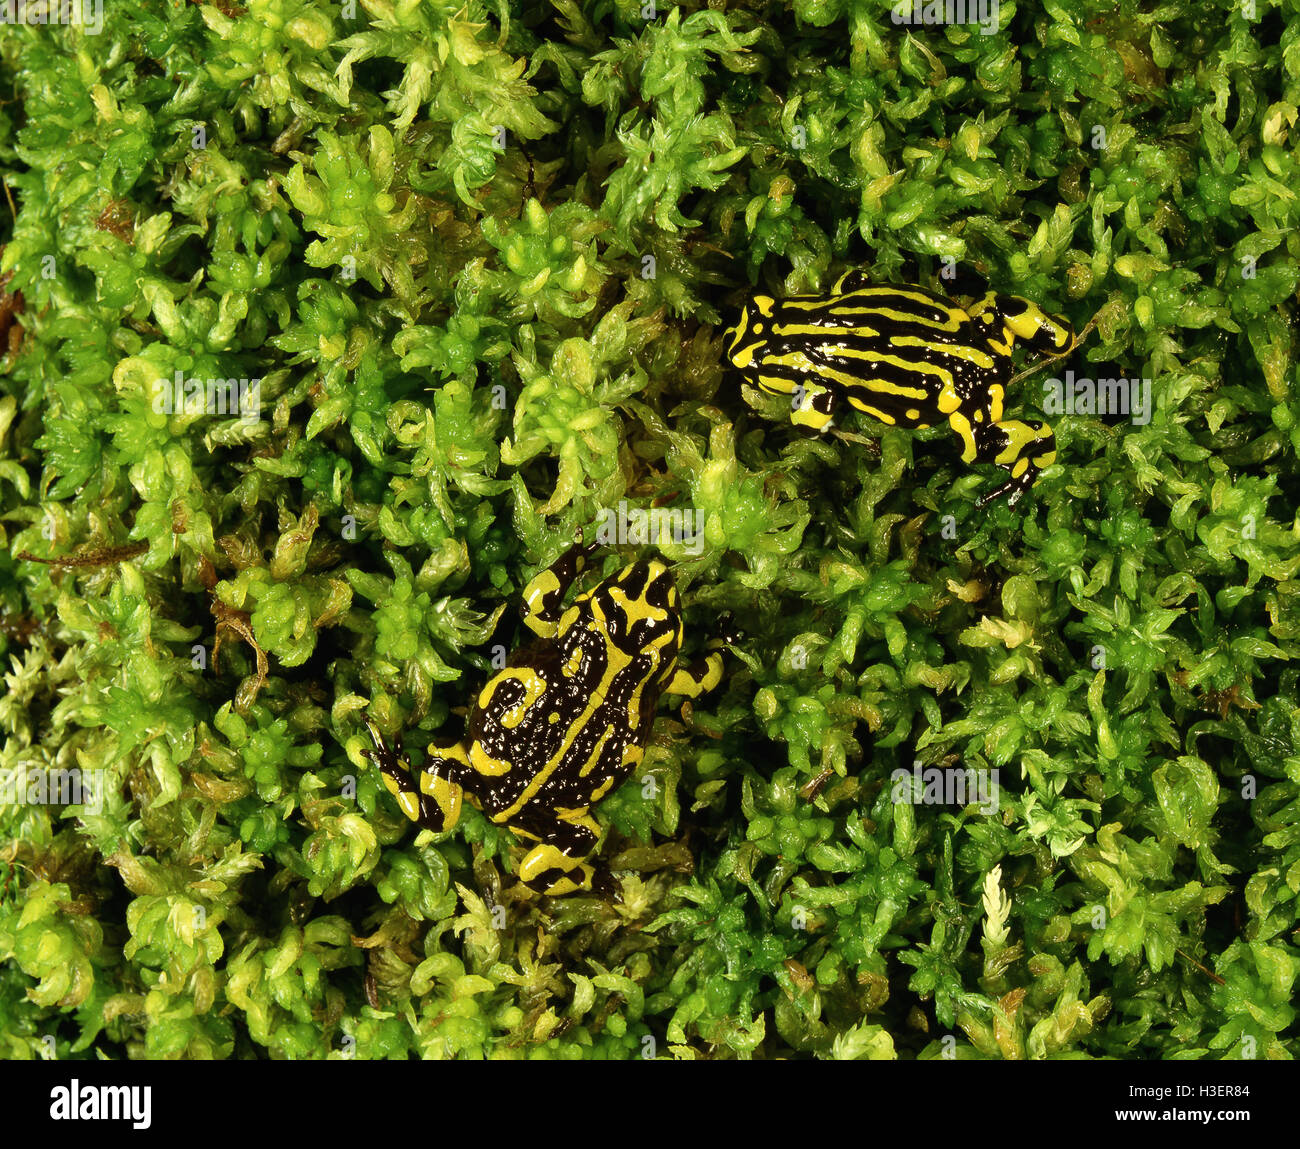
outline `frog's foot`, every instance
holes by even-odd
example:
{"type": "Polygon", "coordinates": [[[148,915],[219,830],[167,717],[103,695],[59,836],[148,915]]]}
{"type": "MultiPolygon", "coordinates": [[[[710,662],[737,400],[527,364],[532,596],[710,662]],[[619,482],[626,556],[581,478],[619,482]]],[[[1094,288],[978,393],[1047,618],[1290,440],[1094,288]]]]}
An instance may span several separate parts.
{"type": "Polygon", "coordinates": [[[831,293],[837,295],[860,290],[871,286],[871,280],[866,270],[855,268],[845,272],[832,286],[831,293]]]}
{"type": "Polygon", "coordinates": [[[710,650],[719,649],[728,645],[738,645],[744,636],[743,630],[736,621],[734,614],[730,611],[724,611],[717,616],[714,628],[716,637],[710,640],[708,645],[710,650]]]}
{"type": "Polygon", "coordinates": [[[391,748],[387,743],[382,733],[372,719],[366,714],[364,721],[375,749],[362,749],[361,753],[373,761],[381,770],[385,777],[386,781],[390,780],[400,788],[411,787],[411,769],[408,761],[402,751],[400,734],[394,736],[391,748]]]}
{"type": "Polygon", "coordinates": [[[998,487],[977,498],[976,507],[981,508],[1005,494],[1009,508],[1013,507],[1034,483],[1039,473],[1054,462],[1056,457],[1054,433],[1050,427],[1039,421],[1007,421],[977,424],[975,432],[975,461],[996,463],[1011,475],[998,487]]]}
{"type": "Polygon", "coordinates": [[[622,904],[621,888],[609,870],[603,866],[598,865],[593,868],[591,880],[591,889],[594,894],[604,900],[618,904],[622,904]]]}
{"type": "Polygon", "coordinates": [[[1008,508],[1014,507],[1032,484],[1032,478],[1027,471],[1018,478],[1014,477],[1008,479],[994,489],[983,494],[976,501],[976,508],[981,509],[998,498],[1006,496],[1008,508]]]}

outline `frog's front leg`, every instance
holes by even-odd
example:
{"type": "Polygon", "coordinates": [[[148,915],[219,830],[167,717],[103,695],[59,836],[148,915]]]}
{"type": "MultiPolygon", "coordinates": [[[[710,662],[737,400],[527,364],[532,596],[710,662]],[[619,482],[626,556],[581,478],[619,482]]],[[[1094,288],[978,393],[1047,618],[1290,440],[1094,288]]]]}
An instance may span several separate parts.
{"type": "Polygon", "coordinates": [[[1000,327],[1008,349],[1015,341],[1056,358],[1066,353],[1075,345],[1074,330],[1068,319],[1048,312],[1035,303],[1022,297],[1000,294],[989,291],[982,300],[967,309],[971,319],[980,319],[986,324],[1000,327]]]}
{"type": "Polygon", "coordinates": [[[550,567],[538,573],[525,587],[521,610],[524,624],[541,638],[552,638],[556,636],[564,598],[569,587],[586,566],[587,558],[597,547],[596,543],[585,544],[577,542],[560,556],[550,567]]]}
{"type": "Polygon", "coordinates": [[[521,882],[532,890],[551,896],[558,896],[577,891],[592,891],[602,896],[617,898],[617,887],[607,869],[586,860],[599,838],[600,828],[586,809],[561,811],[554,816],[535,815],[511,822],[511,827],[520,836],[538,842],[527,854],[519,867],[518,876],[521,882]]]}
{"type": "Polygon", "coordinates": [[[1034,484],[1040,472],[1055,461],[1056,455],[1054,434],[1050,426],[1035,420],[1026,421],[1010,420],[977,422],[973,428],[962,418],[963,427],[957,425],[958,415],[949,418],[965,442],[964,462],[994,463],[1009,472],[1010,477],[998,487],[977,498],[976,507],[982,507],[1002,495],[1008,495],[1008,506],[1014,506],[1025,492],[1034,484]]]}
{"type": "Polygon", "coordinates": [[[678,666],[664,688],[665,693],[679,695],[692,699],[714,689],[722,681],[724,666],[722,651],[714,651],[686,666],[678,666]]]}
{"type": "Polygon", "coordinates": [[[429,759],[424,769],[415,772],[401,748],[400,737],[395,737],[393,747],[389,747],[374,722],[368,716],[365,721],[376,750],[363,752],[382,770],[385,785],[407,817],[421,826],[439,832],[452,829],[458,823],[462,805],[464,780],[471,772],[465,748],[460,743],[444,746],[431,745],[428,749],[429,759]]]}
{"type": "Polygon", "coordinates": [[[791,398],[791,421],[795,426],[805,428],[818,433],[824,432],[832,426],[838,397],[835,391],[809,378],[806,382],[792,385],[791,398]]]}
{"type": "Polygon", "coordinates": [[[677,664],[663,688],[664,692],[693,699],[716,688],[722,680],[725,667],[723,649],[726,645],[739,642],[740,634],[729,611],[720,615],[717,620],[718,635],[708,641],[706,647],[707,653],[685,666],[677,664]]]}
{"type": "Polygon", "coordinates": [[[789,396],[790,405],[790,420],[796,426],[819,434],[831,428],[838,399],[837,393],[810,377],[797,382],[783,376],[758,374],[757,381],[759,389],[768,394],[789,396]]]}

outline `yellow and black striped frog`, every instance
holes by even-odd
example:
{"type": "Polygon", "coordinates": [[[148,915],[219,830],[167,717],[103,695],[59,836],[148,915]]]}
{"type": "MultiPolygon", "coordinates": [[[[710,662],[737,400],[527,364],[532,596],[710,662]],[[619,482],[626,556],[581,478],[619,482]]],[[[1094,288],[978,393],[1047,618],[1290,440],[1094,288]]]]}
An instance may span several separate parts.
{"type": "Polygon", "coordinates": [[[1038,352],[1059,357],[1074,347],[1074,332],[1069,322],[1020,297],[990,292],[967,310],[918,286],[872,286],[863,272],[854,270],[841,277],[829,295],[798,295],[779,300],[767,295],[753,296],[728,334],[728,357],[748,382],[766,392],[792,396],[792,422],[819,432],[829,428],[842,401],[887,425],[921,429],[945,420],[961,439],[964,463],[994,463],[1009,472],[1009,479],[977,500],[980,506],[1004,494],[1012,506],[1055,459],[1055,437],[1043,422],[1003,419],[1005,388],[1013,373],[1012,352],[1017,340],[1038,352]]]}
{"type": "Polygon", "coordinates": [[[526,585],[522,620],[533,636],[479,692],[469,718],[467,739],[450,745],[430,745],[426,766],[414,770],[396,741],[391,749],[372,721],[366,719],[376,750],[365,752],[381,767],[386,785],[405,814],[420,825],[441,832],[457,824],[465,795],[491,819],[533,844],[519,867],[519,879],[529,888],[552,896],[589,890],[608,895],[616,892],[609,872],[587,861],[601,833],[590,809],[630,776],[643,759],[658,701],[663,693],[694,697],[717,686],[722,676],[722,654],[717,648],[691,666],[678,665],[683,629],[680,601],[671,570],[657,558],[641,558],[582,593],[565,609],[564,597],[596,546],[577,544],[526,585]]]}

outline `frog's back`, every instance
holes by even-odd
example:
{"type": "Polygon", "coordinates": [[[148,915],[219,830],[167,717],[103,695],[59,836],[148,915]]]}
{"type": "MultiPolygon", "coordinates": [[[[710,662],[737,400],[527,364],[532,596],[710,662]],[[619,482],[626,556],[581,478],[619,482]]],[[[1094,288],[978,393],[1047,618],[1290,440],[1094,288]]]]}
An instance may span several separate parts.
{"type": "Polygon", "coordinates": [[[999,368],[990,343],[993,331],[942,296],[916,286],[867,286],[829,296],[793,296],[779,303],[772,316],[768,350],[759,364],[760,386],[781,393],[811,382],[837,391],[855,407],[891,425],[922,428],[947,416],[937,406],[938,396],[946,391],[961,401],[978,394],[999,368]]]}
{"type": "Polygon", "coordinates": [[[629,641],[629,619],[615,617],[620,609],[607,602],[600,618],[585,596],[566,612],[559,636],[519,650],[481,692],[470,722],[470,763],[476,774],[477,795],[486,814],[498,823],[526,820],[531,807],[540,810],[585,809],[627,778],[640,756],[666,675],[671,672],[679,636],[675,625],[667,649],[656,656],[629,641]]]}
{"type": "Polygon", "coordinates": [[[489,818],[511,808],[529,796],[529,783],[544,777],[547,764],[562,750],[577,702],[567,689],[569,682],[560,672],[557,649],[550,643],[538,643],[513,653],[506,667],[493,676],[480,692],[469,721],[469,763],[475,774],[473,791],[489,818]]]}

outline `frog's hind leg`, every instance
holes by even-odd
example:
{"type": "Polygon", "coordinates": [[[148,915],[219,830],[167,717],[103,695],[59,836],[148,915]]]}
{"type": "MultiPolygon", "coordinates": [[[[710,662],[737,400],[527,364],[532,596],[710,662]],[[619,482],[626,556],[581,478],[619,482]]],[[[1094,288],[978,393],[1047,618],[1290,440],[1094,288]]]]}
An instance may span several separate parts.
{"type": "Polygon", "coordinates": [[[401,746],[400,737],[395,737],[391,748],[373,721],[366,716],[366,724],[376,749],[363,751],[382,771],[385,786],[396,799],[403,813],[418,825],[440,832],[453,828],[459,820],[463,796],[462,782],[470,768],[463,745],[429,746],[429,761],[423,770],[414,771],[401,746]]]}
{"type": "Polygon", "coordinates": [[[556,635],[566,592],[586,566],[587,558],[597,547],[597,543],[585,544],[578,542],[568,549],[548,568],[538,573],[526,586],[523,593],[522,613],[524,624],[541,638],[552,638],[556,635]]]}
{"type": "Polygon", "coordinates": [[[586,860],[599,838],[600,827],[586,810],[564,811],[553,817],[534,817],[511,821],[511,827],[520,836],[538,843],[526,855],[519,867],[518,876],[523,884],[534,891],[551,896],[558,896],[578,891],[588,891],[617,900],[617,887],[607,869],[586,860]]]}
{"type": "Polygon", "coordinates": [[[1001,422],[979,423],[974,430],[974,461],[994,463],[1009,472],[1010,477],[998,487],[980,497],[975,506],[981,507],[1006,494],[1008,506],[1014,506],[1036,480],[1039,473],[1054,462],[1056,457],[1055,438],[1051,427],[1039,421],[1006,420],[1001,422]]]}

